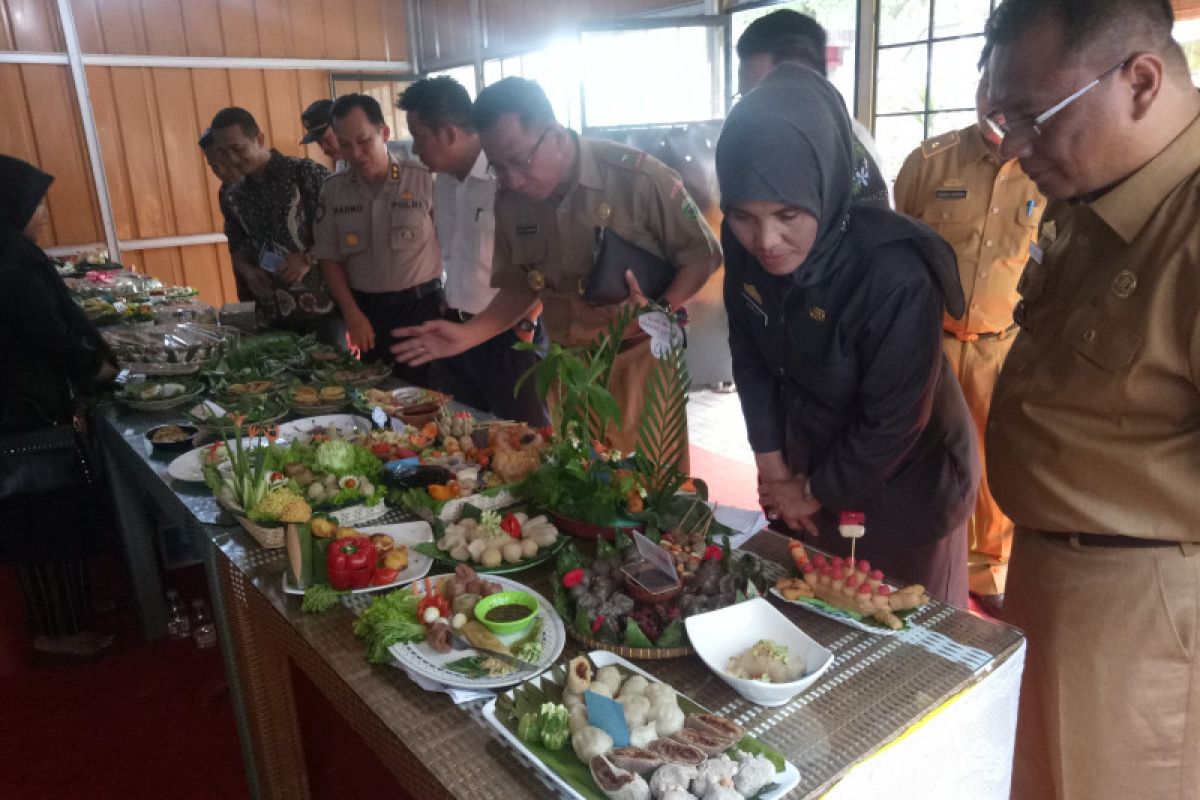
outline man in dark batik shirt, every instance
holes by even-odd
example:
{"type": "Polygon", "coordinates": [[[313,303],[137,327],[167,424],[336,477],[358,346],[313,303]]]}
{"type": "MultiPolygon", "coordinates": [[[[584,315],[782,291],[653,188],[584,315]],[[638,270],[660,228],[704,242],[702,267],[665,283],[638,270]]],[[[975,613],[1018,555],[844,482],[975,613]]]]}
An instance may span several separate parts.
{"type": "Polygon", "coordinates": [[[285,156],[265,145],[265,138],[251,113],[235,106],[221,111],[212,119],[211,132],[223,160],[243,175],[222,194],[222,208],[226,221],[225,229],[236,274],[245,280],[257,303],[260,320],[270,327],[317,335],[318,340],[337,347],[345,347],[345,330],[319,269],[313,269],[313,221],[322,184],[329,170],[314,161],[285,156]]]}

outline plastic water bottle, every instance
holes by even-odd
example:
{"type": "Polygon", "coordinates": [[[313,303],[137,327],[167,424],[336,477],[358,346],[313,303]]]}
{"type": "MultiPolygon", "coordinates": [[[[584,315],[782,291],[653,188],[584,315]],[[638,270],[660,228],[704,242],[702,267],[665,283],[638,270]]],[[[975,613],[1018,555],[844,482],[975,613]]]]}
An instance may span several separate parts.
{"type": "Polygon", "coordinates": [[[176,590],[172,589],[166,593],[169,608],[168,613],[167,630],[169,638],[178,640],[188,638],[190,631],[190,622],[185,607],[176,590]]]}
{"type": "Polygon", "coordinates": [[[217,641],[216,630],[212,615],[208,608],[206,601],[202,598],[197,598],[192,601],[192,636],[197,648],[204,649],[213,647],[217,641]]]}

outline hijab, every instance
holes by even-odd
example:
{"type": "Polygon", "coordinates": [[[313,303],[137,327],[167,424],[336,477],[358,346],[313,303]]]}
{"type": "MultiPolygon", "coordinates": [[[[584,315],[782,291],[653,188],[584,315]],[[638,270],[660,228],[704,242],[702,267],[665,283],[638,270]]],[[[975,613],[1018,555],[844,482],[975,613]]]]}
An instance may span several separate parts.
{"type": "Polygon", "coordinates": [[[23,234],[54,178],[23,160],[0,154],[0,186],[6,187],[0,194],[0,255],[4,268],[11,268],[16,264],[34,261],[49,261],[41,249],[23,234]]]}
{"type": "Polygon", "coordinates": [[[824,77],[804,65],[788,62],[780,64],[733,108],[724,126],[717,146],[716,163],[723,209],[748,201],[776,202],[802,209],[818,219],[818,232],[806,260],[789,277],[803,288],[824,283],[851,258],[862,258],[876,247],[905,240],[917,247],[941,292],[948,311],[957,318],[966,308],[953,250],[934,231],[916,221],[885,209],[853,203],[854,142],[847,110],[840,94],[824,77]]]}

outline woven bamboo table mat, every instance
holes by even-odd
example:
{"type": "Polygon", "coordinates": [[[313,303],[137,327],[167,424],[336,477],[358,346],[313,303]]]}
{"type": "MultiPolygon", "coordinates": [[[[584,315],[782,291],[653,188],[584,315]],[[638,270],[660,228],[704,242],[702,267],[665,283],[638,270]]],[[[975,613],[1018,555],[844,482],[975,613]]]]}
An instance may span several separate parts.
{"type": "MultiPolygon", "coordinates": [[[[819,682],[785,707],[766,709],[745,701],[709,670],[697,656],[642,662],[638,665],[715,712],[735,720],[754,735],[785,754],[801,771],[801,783],[789,797],[814,797],[827,790],[856,763],[871,755],[949,698],[974,685],[1020,648],[1020,632],[935,602],[913,615],[908,630],[887,637],[859,631],[799,608],[775,602],[790,619],[834,653],[835,663],[819,682]]],[[[219,529],[218,545],[229,560],[312,649],[306,656],[326,664],[396,740],[397,752],[420,765],[453,796],[475,798],[545,797],[552,793],[488,728],[481,715],[483,701],[455,706],[445,694],[424,692],[396,668],[369,665],[364,659],[362,645],[351,633],[353,610],[346,605],[317,616],[300,612],[300,598],[282,593],[283,550],[263,550],[239,529],[219,529]]],[[[784,537],[763,530],[743,547],[775,563],[790,563],[784,537]]],[[[550,566],[541,566],[514,577],[540,591],[549,592],[550,566]]],[[[564,661],[581,650],[577,642],[569,641],[562,657],[564,661]]],[[[371,526],[408,519],[394,511],[371,526]]]]}

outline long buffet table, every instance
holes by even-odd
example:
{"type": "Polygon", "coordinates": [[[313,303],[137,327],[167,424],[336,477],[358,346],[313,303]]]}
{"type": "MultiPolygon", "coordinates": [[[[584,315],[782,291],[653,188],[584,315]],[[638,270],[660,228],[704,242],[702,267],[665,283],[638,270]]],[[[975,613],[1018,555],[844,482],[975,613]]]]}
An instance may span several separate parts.
{"type": "MultiPolygon", "coordinates": [[[[288,664],[302,670],[414,796],[512,799],[556,796],[483,722],[481,700],[455,705],[447,694],[423,691],[399,669],[369,665],[350,627],[354,612],[348,604],[316,616],[300,612],[300,598],[282,592],[283,550],[265,550],[241,530],[202,487],[178,484],[165,473],[170,459],[152,454],[143,434],[152,426],[174,421],[170,414],[145,414],[108,406],[98,414],[97,426],[122,527],[122,537],[143,628],[150,639],[164,634],[166,617],[154,544],[156,513],[195,536],[202,546],[250,788],[255,797],[303,798],[309,791],[288,664]]],[[[787,706],[768,710],[743,700],[695,657],[639,662],[640,666],[716,712],[731,718],[791,760],[801,771],[801,783],[789,797],[893,796],[1007,798],[1024,643],[1021,632],[933,602],[913,616],[911,628],[895,636],[864,633],[794,607],[780,606],[793,621],[835,654],[835,664],[812,687],[787,706]]],[[[784,537],[762,530],[742,547],[770,560],[789,564],[784,537]]],[[[551,579],[548,566],[521,573],[518,579],[545,593],[551,579]]],[[[564,661],[581,649],[571,640],[563,654],[564,661]]]]}

